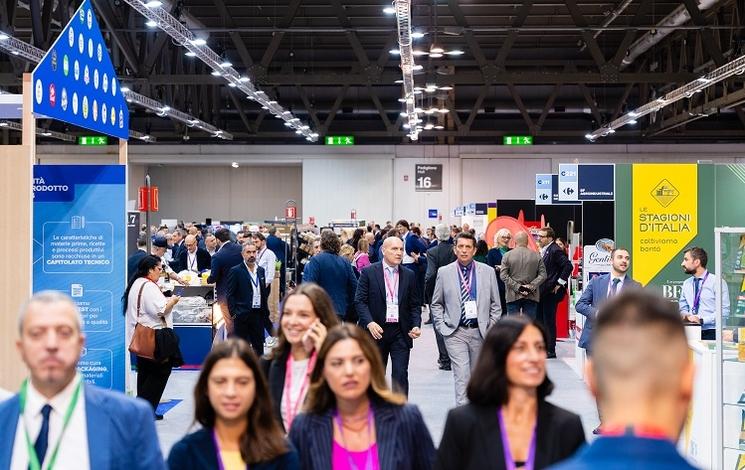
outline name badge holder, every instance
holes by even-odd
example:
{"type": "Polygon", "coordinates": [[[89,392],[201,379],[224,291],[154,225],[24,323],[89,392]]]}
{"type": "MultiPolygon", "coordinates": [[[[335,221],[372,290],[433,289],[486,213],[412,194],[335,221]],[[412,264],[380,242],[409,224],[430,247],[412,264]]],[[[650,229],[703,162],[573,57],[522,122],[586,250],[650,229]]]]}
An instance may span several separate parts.
{"type": "Polygon", "coordinates": [[[399,323],[399,307],[396,301],[395,293],[397,292],[399,283],[399,271],[394,271],[394,283],[391,287],[389,280],[389,276],[388,273],[384,271],[384,278],[386,289],[386,323],[399,323]]]}
{"type": "MultiPolygon", "coordinates": [[[[465,302],[464,304],[465,320],[476,320],[478,316],[476,300],[472,299],[465,302]]],[[[470,293],[472,292],[471,288],[474,276],[474,272],[475,266],[472,265],[467,278],[463,274],[459,268],[458,273],[462,284],[466,287],[467,291],[470,293]]]]}
{"type": "Polygon", "coordinates": [[[252,292],[253,293],[252,298],[252,308],[261,308],[261,294],[259,284],[259,280],[258,271],[255,277],[255,279],[249,270],[249,276],[251,283],[253,287],[252,292]]]}

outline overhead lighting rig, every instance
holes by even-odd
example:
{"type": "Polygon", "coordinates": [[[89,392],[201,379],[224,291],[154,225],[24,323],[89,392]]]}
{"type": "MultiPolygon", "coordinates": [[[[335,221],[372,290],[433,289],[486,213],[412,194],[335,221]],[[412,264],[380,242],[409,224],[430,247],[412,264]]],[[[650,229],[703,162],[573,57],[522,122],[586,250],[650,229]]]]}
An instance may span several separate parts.
{"type": "Polygon", "coordinates": [[[412,45],[411,18],[411,0],[395,0],[393,4],[393,8],[397,19],[399,51],[401,67],[403,78],[403,99],[406,115],[408,122],[403,126],[409,130],[408,136],[413,141],[417,141],[421,127],[417,125],[422,122],[419,118],[415,106],[414,71],[419,69],[415,63],[412,45]]]}
{"type": "Polygon", "coordinates": [[[585,135],[586,139],[590,141],[615,133],[617,129],[626,125],[635,125],[639,118],[657,111],[671,104],[686,98],[689,98],[707,88],[725,80],[733,76],[745,73],[745,54],[730,62],[682,86],[671,91],[663,96],[651,101],[640,107],[633,110],[592,132],[585,135]]]}
{"type": "Polygon", "coordinates": [[[241,90],[250,99],[257,103],[280,119],[292,123],[291,127],[298,131],[297,134],[305,136],[307,141],[315,141],[319,135],[299,120],[293,122],[294,115],[286,110],[275,101],[270,100],[266,93],[256,88],[247,77],[241,75],[218,54],[208,46],[206,40],[197,36],[176,18],[161,7],[160,2],[137,0],[123,0],[151,22],[156,22],[157,26],[182,46],[212,69],[212,75],[222,77],[233,88],[241,90]]]}
{"type": "MultiPolygon", "coordinates": [[[[36,127],[36,134],[44,137],[48,137],[68,142],[76,142],[77,140],[75,136],[69,134],[53,131],[46,129],[36,127]]],[[[0,130],[7,129],[15,131],[22,132],[23,128],[22,124],[14,121],[4,120],[0,120],[0,130]]]]}

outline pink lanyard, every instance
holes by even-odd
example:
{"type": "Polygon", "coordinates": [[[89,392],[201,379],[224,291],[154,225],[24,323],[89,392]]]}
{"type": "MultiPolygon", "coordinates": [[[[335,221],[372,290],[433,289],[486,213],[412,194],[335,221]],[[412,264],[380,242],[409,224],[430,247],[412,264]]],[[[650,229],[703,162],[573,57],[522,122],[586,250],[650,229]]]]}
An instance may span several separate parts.
{"type": "Polygon", "coordinates": [[[303,403],[305,396],[304,396],[309,384],[310,376],[315,364],[318,352],[314,351],[310,356],[301,386],[297,400],[293,404],[291,395],[292,385],[292,354],[288,355],[286,363],[285,384],[283,394],[286,398],[285,415],[287,422],[287,429],[288,433],[301,404],[303,403]]]}
{"type": "Polygon", "coordinates": [[[395,280],[393,286],[390,285],[389,278],[388,268],[384,267],[384,279],[386,287],[387,292],[390,297],[390,302],[393,303],[395,298],[396,298],[395,294],[396,294],[398,290],[399,280],[399,271],[397,270],[394,271],[394,278],[395,280]]]}
{"type": "MultiPolygon", "coordinates": [[[[505,457],[505,465],[507,470],[515,470],[517,467],[511,452],[511,450],[506,428],[502,414],[501,408],[497,411],[500,428],[503,448],[503,452],[505,457]]],[[[528,452],[527,459],[523,468],[527,470],[533,470],[535,466],[536,440],[537,432],[536,433],[537,423],[534,428],[528,452]]]]}
{"type": "MultiPolygon", "coordinates": [[[[215,447],[217,461],[219,470],[225,470],[225,468],[224,464],[222,460],[219,443],[217,437],[215,429],[213,428],[212,432],[212,436],[215,447]]],[[[249,466],[250,465],[246,464],[246,470],[249,470],[249,466]]]]}
{"type": "MultiPolygon", "coordinates": [[[[366,460],[364,470],[372,470],[375,468],[373,463],[372,440],[372,429],[373,414],[372,407],[370,406],[367,419],[368,421],[368,442],[369,446],[366,453],[366,460]]],[[[334,418],[337,424],[342,442],[342,448],[348,461],[350,470],[357,470],[357,466],[354,463],[346,444],[344,437],[343,425],[337,409],[334,413],[334,418]]]]}

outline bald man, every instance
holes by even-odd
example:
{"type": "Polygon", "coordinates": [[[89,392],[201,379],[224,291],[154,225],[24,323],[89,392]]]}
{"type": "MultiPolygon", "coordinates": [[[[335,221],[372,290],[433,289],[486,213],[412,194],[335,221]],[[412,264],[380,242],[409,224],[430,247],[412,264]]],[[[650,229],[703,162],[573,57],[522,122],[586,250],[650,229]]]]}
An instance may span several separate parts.
{"type": "Polygon", "coordinates": [[[389,237],[384,240],[382,247],[383,260],[362,269],[355,296],[355,305],[359,319],[360,326],[367,329],[379,347],[385,368],[389,355],[392,363],[392,380],[394,389],[408,395],[408,364],[413,341],[421,335],[421,300],[418,294],[415,272],[401,268],[404,252],[404,243],[399,237],[389,237]]]}
{"type": "Polygon", "coordinates": [[[539,300],[538,288],[546,278],[546,270],[540,255],[536,252],[528,248],[528,234],[522,231],[515,234],[515,248],[502,256],[499,274],[505,285],[505,296],[507,307],[507,314],[513,315],[518,314],[523,314],[535,319],[539,300]]]}
{"type": "Polygon", "coordinates": [[[676,306],[656,294],[636,289],[622,293],[605,303],[599,311],[594,328],[594,351],[586,370],[590,387],[603,414],[603,423],[600,437],[569,460],[553,468],[562,470],[651,468],[658,469],[695,469],[677,452],[676,445],[687,416],[692,395],[695,372],[683,326],[676,306]]]}
{"type": "Polygon", "coordinates": [[[185,249],[180,250],[178,261],[177,259],[179,271],[187,270],[192,272],[199,273],[209,269],[211,264],[211,257],[205,249],[198,247],[198,242],[195,236],[191,235],[187,235],[184,240],[184,245],[185,249]]]}

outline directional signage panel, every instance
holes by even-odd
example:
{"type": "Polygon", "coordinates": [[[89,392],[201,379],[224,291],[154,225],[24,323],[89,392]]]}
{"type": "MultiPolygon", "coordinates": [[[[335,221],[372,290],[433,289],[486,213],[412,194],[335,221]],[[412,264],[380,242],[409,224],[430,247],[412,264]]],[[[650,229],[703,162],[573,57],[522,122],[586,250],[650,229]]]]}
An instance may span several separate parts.
{"type": "Polygon", "coordinates": [[[615,166],[611,164],[560,164],[558,179],[559,184],[558,193],[560,201],[613,201],[615,184],[615,166]]]}
{"type": "Polygon", "coordinates": [[[84,0],[81,5],[32,74],[34,89],[33,110],[34,114],[54,119],[125,140],[129,138],[129,114],[126,101],[122,93],[90,0],[84,0]]]}
{"type": "Polygon", "coordinates": [[[552,174],[536,174],[536,182],[535,205],[550,205],[552,202],[552,174]]]}
{"type": "Polygon", "coordinates": [[[558,183],[558,192],[560,201],[578,201],[578,164],[559,164],[558,183]]]}

